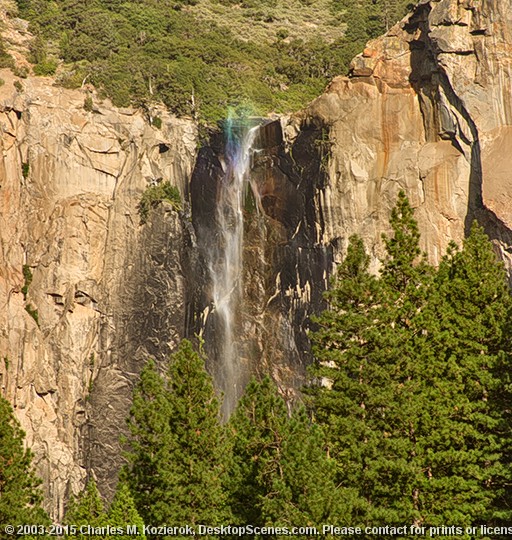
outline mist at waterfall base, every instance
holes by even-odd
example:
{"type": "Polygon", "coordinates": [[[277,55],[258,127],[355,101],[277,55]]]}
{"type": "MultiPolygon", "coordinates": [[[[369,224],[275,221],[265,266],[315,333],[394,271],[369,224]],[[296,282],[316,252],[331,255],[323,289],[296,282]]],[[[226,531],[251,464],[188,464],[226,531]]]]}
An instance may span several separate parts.
{"type": "MultiPolygon", "coordinates": [[[[215,332],[215,377],[217,385],[222,393],[222,415],[224,419],[229,418],[243,392],[249,376],[249,370],[242,357],[240,337],[244,331],[242,327],[243,293],[243,250],[244,228],[244,209],[250,186],[250,172],[253,152],[257,151],[253,147],[258,129],[258,125],[250,127],[249,122],[238,119],[228,118],[225,124],[226,148],[223,165],[224,173],[217,187],[215,219],[216,234],[215,240],[207,250],[208,266],[212,287],[212,310],[210,314],[215,332]]],[[[255,189],[253,196],[258,197],[255,189]]]]}

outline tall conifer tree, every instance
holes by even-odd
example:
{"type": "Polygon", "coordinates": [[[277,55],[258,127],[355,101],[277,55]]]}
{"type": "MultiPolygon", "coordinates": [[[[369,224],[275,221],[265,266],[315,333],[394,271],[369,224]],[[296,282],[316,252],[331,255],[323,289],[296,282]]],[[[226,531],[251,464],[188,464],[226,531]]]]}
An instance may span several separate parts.
{"type": "Polygon", "coordinates": [[[92,537],[86,530],[83,535],[80,532],[81,527],[88,527],[95,528],[107,526],[107,515],[105,511],[104,504],[98,491],[94,477],[87,482],[85,489],[77,496],[71,498],[65,516],[65,523],[70,526],[75,528],[75,534],[68,535],[71,538],[81,540],[92,537]]]}
{"type": "Polygon", "coordinates": [[[14,526],[23,525],[49,525],[49,519],[41,506],[42,497],[38,487],[41,482],[34,473],[32,466],[32,453],[24,448],[23,441],[25,435],[14,416],[12,408],[8,401],[0,396],[0,525],[10,524],[14,526]]]}
{"type": "Polygon", "coordinates": [[[423,410],[434,420],[426,427],[431,433],[430,437],[425,436],[435,460],[425,463],[430,479],[424,489],[424,506],[431,509],[432,514],[458,517],[462,514],[486,523],[502,518],[512,519],[510,508],[499,508],[499,501],[503,499],[505,485],[510,484],[510,458],[507,454],[511,439],[510,411],[512,407],[510,389],[512,300],[504,266],[497,258],[492,245],[481,227],[474,221],[469,236],[464,242],[460,251],[452,244],[439,269],[429,309],[424,315],[423,349],[430,350],[429,363],[423,362],[423,374],[429,398],[423,410]]]}
{"type": "Polygon", "coordinates": [[[254,380],[249,384],[228,426],[233,438],[233,470],[231,490],[234,515],[238,522],[262,526],[291,527],[295,525],[314,526],[334,522],[341,512],[341,498],[337,492],[334,480],[334,462],[327,456],[324,446],[324,435],[318,425],[312,425],[303,408],[299,408],[289,417],[285,401],[277,394],[277,387],[266,377],[260,384],[254,380]]]}
{"type": "Polygon", "coordinates": [[[205,372],[203,359],[193,348],[189,341],[183,340],[178,350],[171,358],[169,369],[163,378],[157,371],[154,362],[149,362],[142,372],[140,382],[135,389],[133,405],[130,412],[129,423],[131,434],[129,460],[124,476],[132,491],[137,509],[147,525],[185,525],[208,524],[212,526],[228,523],[230,516],[223,484],[227,470],[228,453],[223,430],[219,422],[219,406],[209,375],[205,372]]]}
{"type": "Polygon", "coordinates": [[[311,371],[318,384],[311,389],[313,407],[319,421],[325,425],[333,455],[338,460],[338,478],[344,486],[357,486],[359,501],[353,519],[361,524],[473,525],[485,518],[496,519],[495,501],[499,499],[507,474],[504,452],[506,423],[503,414],[511,406],[490,398],[499,394],[506,396],[504,373],[510,361],[510,344],[507,334],[510,323],[510,296],[503,269],[481,229],[475,227],[459,253],[453,247],[437,273],[425,263],[419,250],[419,236],[410,205],[402,193],[390,220],[394,235],[385,239],[386,253],[380,277],[368,275],[368,260],[361,240],[354,237],[327,298],[331,307],[316,320],[320,328],[312,335],[317,362],[311,371]]]}
{"type": "Polygon", "coordinates": [[[135,506],[134,500],[126,483],[121,481],[118,484],[115,495],[108,513],[108,524],[113,527],[121,527],[126,533],[115,537],[119,540],[147,540],[144,531],[144,523],[135,506]],[[138,532],[136,535],[127,534],[127,526],[136,527],[138,532]]]}

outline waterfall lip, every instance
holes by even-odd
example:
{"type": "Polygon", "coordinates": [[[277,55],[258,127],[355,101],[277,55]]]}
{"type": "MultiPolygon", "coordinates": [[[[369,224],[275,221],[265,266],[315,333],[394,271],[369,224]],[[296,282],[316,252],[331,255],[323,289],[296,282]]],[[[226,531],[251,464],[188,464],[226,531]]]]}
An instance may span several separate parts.
{"type": "Polygon", "coordinates": [[[263,126],[276,121],[276,118],[257,116],[251,116],[239,117],[229,116],[224,120],[220,121],[220,125],[226,133],[226,126],[228,126],[227,130],[228,129],[238,129],[240,128],[249,129],[254,127],[263,126]]]}

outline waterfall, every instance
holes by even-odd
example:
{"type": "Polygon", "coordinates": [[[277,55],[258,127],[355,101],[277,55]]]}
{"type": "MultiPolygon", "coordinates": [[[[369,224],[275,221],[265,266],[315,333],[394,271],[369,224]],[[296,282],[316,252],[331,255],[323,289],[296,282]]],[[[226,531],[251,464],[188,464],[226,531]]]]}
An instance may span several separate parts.
{"type": "Polygon", "coordinates": [[[254,142],[258,128],[245,129],[245,133],[234,133],[232,122],[228,120],[225,173],[218,188],[216,211],[217,241],[209,250],[209,269],[212,282],[213,311],[216,347],[215,372],[218,386],[223,393],[222,416],[227,419],[235,407],[247,379],[246,370],[242,364],[240,342],[241,331],[243,286],[243,245],[244,223],[243,217],[245,196],[249,188],[249,175],[254,142]]]}

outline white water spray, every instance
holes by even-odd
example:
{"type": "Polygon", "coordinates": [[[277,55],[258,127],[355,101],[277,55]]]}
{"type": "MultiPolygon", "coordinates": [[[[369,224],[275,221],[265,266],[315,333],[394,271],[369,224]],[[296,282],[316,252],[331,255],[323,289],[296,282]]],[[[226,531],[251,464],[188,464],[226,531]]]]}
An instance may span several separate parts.
{"type": "Polygon", "coordinates": [[[219,237],[216,246],[211,248],[209,268],[212,281],[217,351],[216,368],[218,383],[223,393],[222,413],[225,420],[229,417],[242,393],[245,380],[243,367],[241,363],[240,334],[243,330],[240,326],[243,290],[243,234],[244,230],[243,215],[245,199],[249,184],[249,175],[254,142],[258,127],[254,127],[247,131],[241,140],[233,140],[231,129],[228,133],[227,156],[226,170],[218,192],[216,215],[218,233],[219,237]]]}

